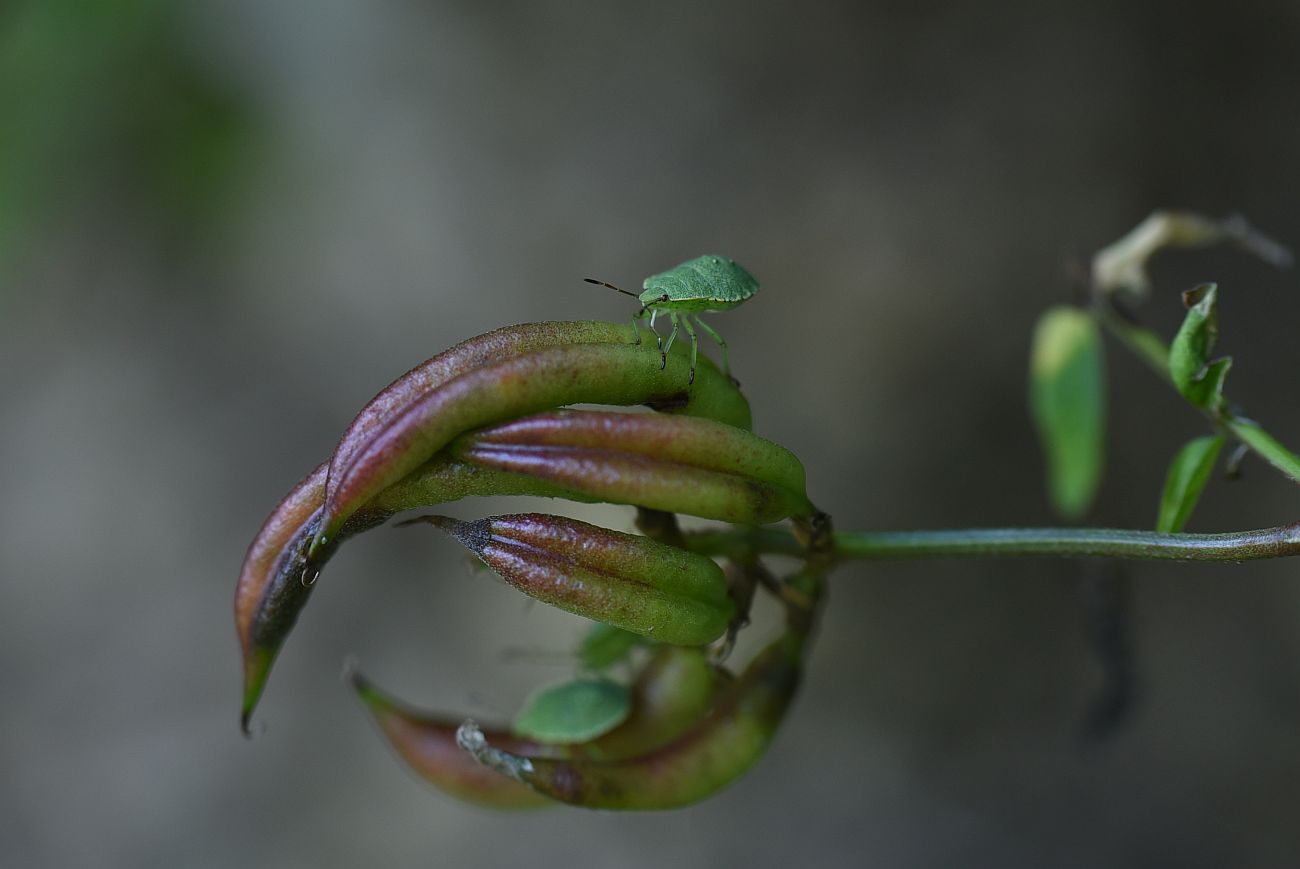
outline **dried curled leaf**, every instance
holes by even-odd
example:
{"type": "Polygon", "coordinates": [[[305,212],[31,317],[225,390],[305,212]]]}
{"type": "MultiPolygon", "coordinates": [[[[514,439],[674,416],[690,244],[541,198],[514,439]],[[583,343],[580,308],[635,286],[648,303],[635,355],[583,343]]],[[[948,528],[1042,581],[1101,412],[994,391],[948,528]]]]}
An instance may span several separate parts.
{"type": "Polygon", "coordinates": [[[1187,211],[1161,210],[1154,212],[1124,237],[1096,253],[1091,264],[1093,285],[1105,293],[1123,293],[1140,302],[1150,294],[1151,283],[1147,270],[1148,263],[1152,256],[1164,248],[1184,248],[1201,247],[1222,242],[1231,242],[1276,267],[1289,267],[1294,259],[1285,247],[1256,230],[1239,214],[1218,220],[1187,211]]]}

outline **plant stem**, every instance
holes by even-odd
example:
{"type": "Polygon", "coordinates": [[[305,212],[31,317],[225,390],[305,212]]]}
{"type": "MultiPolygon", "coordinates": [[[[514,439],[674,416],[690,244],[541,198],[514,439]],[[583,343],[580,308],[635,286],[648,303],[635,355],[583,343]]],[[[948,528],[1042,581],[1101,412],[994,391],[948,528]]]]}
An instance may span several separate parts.
{"type": "MultiPolygon", "coordinates": [[[[1282,526],[1249,531],[1209,534],[1172,533],[1104,528],[1005,528],[880,532],[835,532],[832,556],[835,561],[914,558],[1038,556],[1051,557],[1098,557],[1190,561],[1241,561],[1300,555],[1300,522],[1282,526]]],[[[693,532],[686,535],[687,549],[710,556],[729,556],[771,554],[799,556],[803,551],[789,530],[747,527],[716,531],[693,532]]]]}
{"type": "MultiPolygon", "coordinates": [[[[1296,482],[1300,482],[1300,457],[1284,446],[1253,421],[1236,415],[1225,408],[1220,410],[1206,409],[1205,413],[1216,425],[1226,430],[1239,441],[1279,471],[1296,482]]],[[[1115,312],[1106,299],[1100,299],[1094,307],[1100,322],[1107,331],[1144,362],[1163,380],[1172,386],[1173,382],[1168,367],[1169,348],[1161,338],[1150,330],[1127,321],[1115,312]]]]}
{"type": "Polygon", "coordinates": [[[1295,481],[1300,482],[1300,457],[1298,457],[1255,423],[1226,413],[1221,423],[1242,443],[1278,470],[1295,481]]]}

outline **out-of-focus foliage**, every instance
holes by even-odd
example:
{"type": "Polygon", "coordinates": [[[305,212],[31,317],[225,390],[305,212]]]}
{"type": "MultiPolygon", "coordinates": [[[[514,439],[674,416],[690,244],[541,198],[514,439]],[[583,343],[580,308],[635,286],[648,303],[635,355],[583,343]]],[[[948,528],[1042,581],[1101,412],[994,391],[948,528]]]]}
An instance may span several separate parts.
{"type": "Polygon", "coordinates": [[[1194,509],[1209,478],[1225,441],[1222,435],[1198,437],[1182,447],[1170,464],[1161,498],[1156,530],[1164,532],[1176,532],[1182,530],[1194,509]]]}
{"type": "Polygon", "coordinates": [[[1105,394],[1102,347],[1098,328],[1088,312],[1058,305],[1044,313],[1035,330],[1031,354],[1030,377],[1030,406],[1042,442],[1048,474],[1048,487],[1053,505],[1062,516],[1075,520],[1086,512],[1094,500],[1104,464],[1104,434],[1105,394]]]}
{"type": "Polygon", "coordinates": [[[253,129],[250,112],[233,88],[205,68],[189,42],[178,7],[160,0],[18,0],[0,14],[0,224],[0,264],[7,260],[35,224],[76,208],[88,191],[142,205],[158,214],[160,221],[184,234],[205,228],[230,203],[237,171],[246,161],[253,129]]]}

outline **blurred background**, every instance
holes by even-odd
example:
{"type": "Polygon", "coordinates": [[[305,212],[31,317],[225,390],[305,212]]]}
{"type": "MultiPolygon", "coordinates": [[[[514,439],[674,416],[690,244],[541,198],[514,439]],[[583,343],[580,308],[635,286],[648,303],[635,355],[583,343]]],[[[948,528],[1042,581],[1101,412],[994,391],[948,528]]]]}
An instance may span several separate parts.
{"type": "MultiPolygon", "coordinates": [[[[839,570],[805,690],[769,754],[749,776],[698,808],[652,816],[556,811],[508,816],[455,804],[399,767],[337,676],[349,653],[381,684],[417,704],[506,719],[533,685],[566,676],[580,624],[471,571],[457,545],[431,532],[378,530],[350,544],[332,564],[279,661],[248,741],[237,729],[240,668],[231,612],[235,575],[248,542],[280,495],[327,454],[357,408],[398,374],[457,341],[512,321],[628,317],[632,301],[580,282],[593,275],[627,286],[702,251],[730,254],[761,278],[762,294],[718,319],[762,434],[789,446],[807,463],[812,497],[846,529],[1053,523],[1024,399],[1029,335],[1042,308],[1078,296],[1078,267],[1158,206],[1241,213],[1286,244],[1298,245],[1300,10],[1293,2],[698,3],[9,0],[0,15],[0,566],[8,597],[0,613],[0,864],[7,866],[780,866],[1247,866],[1300,863],[1300,579],[1295,562],[1210,566],[1107,565],[1046,561],[873,563],[839,570]],[[1131,604],[1132,705],[1104,740],[1083,736],[1104,681],[1084,616],[1098,582],[1131,604]]],[[[1218,249],[1159,257],[1145,319],[1170,334],[1182,316],[1177,292],[1201,280],[1221,281],[1222,350],[1237,357],[1228,393],[1288,444],[1300,443],[1297,276],[1218,249]]],[[[1109,468],[1091,524],[1149,528],[1168,457],[1206,424],[1120,347],[1111,346],[1109,468]]],[[[1295,487],[1249,460],[1242,481],[1213,480],[1189,530],[1231,530],[1294,520],[1295,487]]],[[[628,509],[585,513],[627,529],[628,509]]],[[[467,518],[496,505],[454,505],[467,518]]]]}

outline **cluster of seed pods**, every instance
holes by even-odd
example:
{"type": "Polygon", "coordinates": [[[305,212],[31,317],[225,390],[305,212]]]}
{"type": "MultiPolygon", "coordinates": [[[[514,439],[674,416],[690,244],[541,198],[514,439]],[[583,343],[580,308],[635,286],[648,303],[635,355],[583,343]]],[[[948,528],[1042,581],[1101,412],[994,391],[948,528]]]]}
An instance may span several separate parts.
{"type": "Polygon", "coordinates": [[[605,808],[666,808],[700,800],[735,778],[761,754],[794,692],[821,580],[780,585],[788,616],[785,634],[733,679],[702,648],[743,625],[756,580],[754,563],[730,567],[730,579],[713,559],[681,547],[673,513],[750,526],[790,519],[812,528],[821,520],[805,494],[803,467],[789,451],[750,433],[750,407],[733,382],[706,361],[693,376],[687,348],[669,354],[666,365],[655,348],[636,343],[632,328],[589,321],[510,326],[467,341],[414,368],[377,395],[347,428],[332,457],[310,473],[276,507],[250,545],[237,584],[235,610],[244,663],[243,725],[246,729],[275,659],[328,561],[345,540],[404,511],[481,495],[531,495],[636,506],[643,520],[660,519],[648,536],[620,533],[557,516],[525,513],[464,522],[437,515],[416,518],[449,532],[513,586],[541,600],[654,641],[633,684],[633,714],[613,731],[577,744],[548,744],[410,711],[356,675],[355,687],[400,755],[436,786],[467,799],[503,807],[555,801],[605,808]],[[653,412],[563,409],[579,403],[649,407],[653,412]]]}

